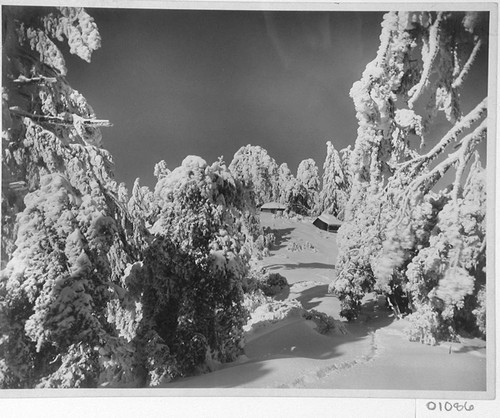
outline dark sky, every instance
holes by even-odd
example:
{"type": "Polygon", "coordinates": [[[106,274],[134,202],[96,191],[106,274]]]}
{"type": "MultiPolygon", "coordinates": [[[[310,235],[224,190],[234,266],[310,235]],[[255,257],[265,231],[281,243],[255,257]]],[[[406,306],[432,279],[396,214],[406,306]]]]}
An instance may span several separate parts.
{"type": "Polygon", "coordinates": [[[137,176],[143,184],[153,185],[153,166],[163,158],[172,170],[189,154],[199,155],[211,163],[222,155],[228,164],[240,146],[250,144],[263,146],[278,163],[286,162],[294,173],[300,161],[311,156],[321,168],[326,155],[326,141],[331,140],[339,149],[353,142],[356,136],[355,111],[348,93],[354,81],[359,79],[366,63],[375,57],[382,13],[354,13],[209,11],[86,9],[95,19],[102,37],[102,48],[94,53],[91,65],[67,56],[68,82],[85,96],[100,118],[110,119],[115,127],[103,129],[104,145],[114,156],[117,179],[130,185],[137,176]]]}
{"type": "Polygon", "coordinates": [[[116,177],[130,187],[136,177],[141,177],[141,184],[154,185],[153,165],[164,158],[170,169],[177,167],[187,154],[201,155],[209,164],[222,155],[228,165],[241,145],[262,145],[278,163],[287,162],[294,174],[300,161],[312,157],[321,169],[326,155],[326,141],[331,140],[338,150],[355,142],[357,125],[353,103],[348,94],[353,82],[359,79],[367,63],[375,57],[379,43],[380,25],[383,13],[371,12],[296,12],[99,9],[86,9],[95,19],[102,37],[102,48],[94,53],[91,65],[66,54],[68,67],[68,81],[87,98],[99,118],[112,120],[114,127],[103,129],[103,144],[114,156],[116,177]]]}

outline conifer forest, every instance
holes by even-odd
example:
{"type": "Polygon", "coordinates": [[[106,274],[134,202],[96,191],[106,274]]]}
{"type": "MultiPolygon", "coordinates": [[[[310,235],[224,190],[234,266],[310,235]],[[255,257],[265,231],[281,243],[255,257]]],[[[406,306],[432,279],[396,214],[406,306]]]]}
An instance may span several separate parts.
{"type": "MultiPolygon", "coordinates": [[[[101,108],[98,114],[72,81],[71,70],[76,64],[83,74],[108,40],[102,35],[109,20],[93,18],[103,11],[78,7],[2,6],[2,176],[0,314],[0,387],[4,389],[221,387],[486,390],[486,343],[490,328],[491,259],[486,257],[493,231],[487,190],[492,180],[486,155],[489,121],[487,56],[490,40],[489,11],[388,11],[377,22],[377,48],[362,52],[363,67],[347,92],[325,90],[324,97],[343,94],[353,119],[351,138],[340,141],[335,131],[320,140],[322,161],[310,157],[307,143],[298,162],[282,162],[288,144],[255,140],[211,161],[188,150],[176,166],[167,161],[170,144],[164,139],[164,152],[148,170],[155,175],[151,185],[137,178],[128,184],[115,169],[122,157],[107,150],[107,137],[118,124],[101,108]],[[436,366],[436,374],[404,374],[408,367],[422,368],[422,358],[436,366]],[[477,100],[469,91],[487,92],[477,100]],[[368,378],[371,366],[378,379],[368,378]]],[[[121,143],[139,141],[146,154],[149,142],[146,138],[121,137],[121,143]]],[[[141,108],[135,123],[141,123],[151,109],[141,108]]],[[[146,83],[162,84],[162,77],[146,83]]],[[[206,141],[216,141],[207,130],[206,141]]],[[[162,100],[182,100],[173,95],[162,100]]],[[[191,66],[200,65],[194,55],[191,66]]],[[[103,81],[115,76],[102,74],[103,81]]]]}

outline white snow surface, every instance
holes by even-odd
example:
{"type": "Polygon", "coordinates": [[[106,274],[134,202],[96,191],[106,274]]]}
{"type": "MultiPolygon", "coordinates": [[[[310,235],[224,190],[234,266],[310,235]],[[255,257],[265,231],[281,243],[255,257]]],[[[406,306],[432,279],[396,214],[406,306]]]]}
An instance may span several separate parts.
{"type": "Polygon", "coordinates": [[[312,219],[294,220],[263,213],[261,217],[262,225],[272,227],[278,236],[269,256],[259,262],[270,272],[278,272],[286,277],[291,286],[271,301],[268,297],[254,312],[246,328],[246,341],[244,353],[236,362],[223,365],[216,371],[203,375],[182,379],[162,386],[166,388],[272,388],[276,389],[291,388],[399,390],[486,390],[486,355],[485,342],[477,339],[464,339],[459,343],[443,343],[435,347],[408,341],[405,334],[406,320],[395,320],[385,307],[383,299],[372,294],[367,296],[359,319],[349,324],[340,317],[340,300],[327,292],[328,285],[334,277],[337,251],[336,234],[320,230],[312,225],[312,219]],[[314,322],[303,318],[301,313],[311,309],[326,313],[338,320],[348,330],[347,334],[337,333],[321,334],[316,331],[314,322]],[[316,249],[290,252],[286,246],[291,242],[309,242],[316,249]]]}

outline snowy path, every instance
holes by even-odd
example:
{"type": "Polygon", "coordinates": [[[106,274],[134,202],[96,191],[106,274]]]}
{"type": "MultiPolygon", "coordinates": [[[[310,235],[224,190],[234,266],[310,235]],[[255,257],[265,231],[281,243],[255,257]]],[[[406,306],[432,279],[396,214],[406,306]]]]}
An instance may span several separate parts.
{"type": "Polygon", "coordinates": [[[258,388],[274,388],[301,387],[318,381],[324,376],[334,370],[352,366],[368,360],[373,354],[372,344],[374,335],[367,333],[361,333],[345,335],[322,335],[315,331],[312,321],[306,321],[298,315],[281,321],[276,324],[257,330],[245,347],[246,362],[228,365],[222,369],[205,375],[184,379],[165,386],[175,388],[233,388],[237,387],[258,388]]]}
{"type": "Polygon", "coordinates": [[[320,381],[315,384],[315,389],[328,388],[384,390],[416,390],[482,391],[486,390],[486,354],[483,341],[477,340],[469,340],[469,344],[447,343],[433,347],[406,340],[403,331],[406,321],[396,321],[389,326],[376,331],[374,335],[374,342],[376,349],[373,359],[357,369],[341,370],[338,374],[326,376],[320,381]]]}
{"type": "MultiPolygon", "coordinates": [[[[485,342],[480,340],[466,340],[459,344],[448,343],[435,347],[409,342],[404,334],[406,320],[394,321],[380,299],[368,295],[359,320],[354,323],[345,323],[349,335],[322,335],[315,331],[313,323],[297,315],[255,331],[248,336],[244,356],[237,362],[223,366],[220,370],[200,376],[182,379],[162,387],[170,388],[295,388],[377,390],[470,390],[481,391],[486,389],[486,363],[485,342]]],[[[319,230],[307,222],[276,219],[264,214],[263,223],[278,231],[278,239],[270,257],[262,261],[262,267],[285,276],[292,286],[277,299],[294,299],[300,302],[305,309],[314,309],[340,319],[340,301],[334,296],[327,293],[328,285],[333,277],[337,252],[336,235],[319,230]],[[290,251],[292,242],[308,248],[302,251],[290,251]]]]}

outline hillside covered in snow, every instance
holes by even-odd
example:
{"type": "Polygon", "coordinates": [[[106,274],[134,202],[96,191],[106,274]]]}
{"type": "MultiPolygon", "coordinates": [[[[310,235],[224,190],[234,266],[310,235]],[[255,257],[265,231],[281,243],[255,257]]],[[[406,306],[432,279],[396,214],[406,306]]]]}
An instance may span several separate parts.
{"type": "Polygon", "coordinates": [[[88,62],[104,41],[94,20],[84,8],[3,7],[2,157],[2,215],[0,301],[0,388],[237,387],[447,390],[485,391],[486,387],[487,282],[486,171],[477,147],[487,139],[487,98],[463,111],[461,93],[480,50],[488,47],[488,12],[388,12],[381,23],[380,48],[350,92],[358,124],[354,144],[339,150],[328,140],[323,165],[305,157],[294,174],[285,162],[279,165],[262,145],[243,145],[228,164],[188,154],[178,167],[170,168],[162,159],[152,168],[157,182],[151,188],[136,180],[130,190],[115,177],[113,157],[102,145],[106,130],[113,129],[68,82],[64,50],[88,62]],[[322,231],[311,224],[322,213],[342,223],[338,233],[322,231]],[[270,215],[259,210],[264,203],[277,213],[270,215]],[[453,179],[449,187],[440,187],[445,175],[453,179]],[[398,372],[387,369],[395,361],[398,372]]]}

